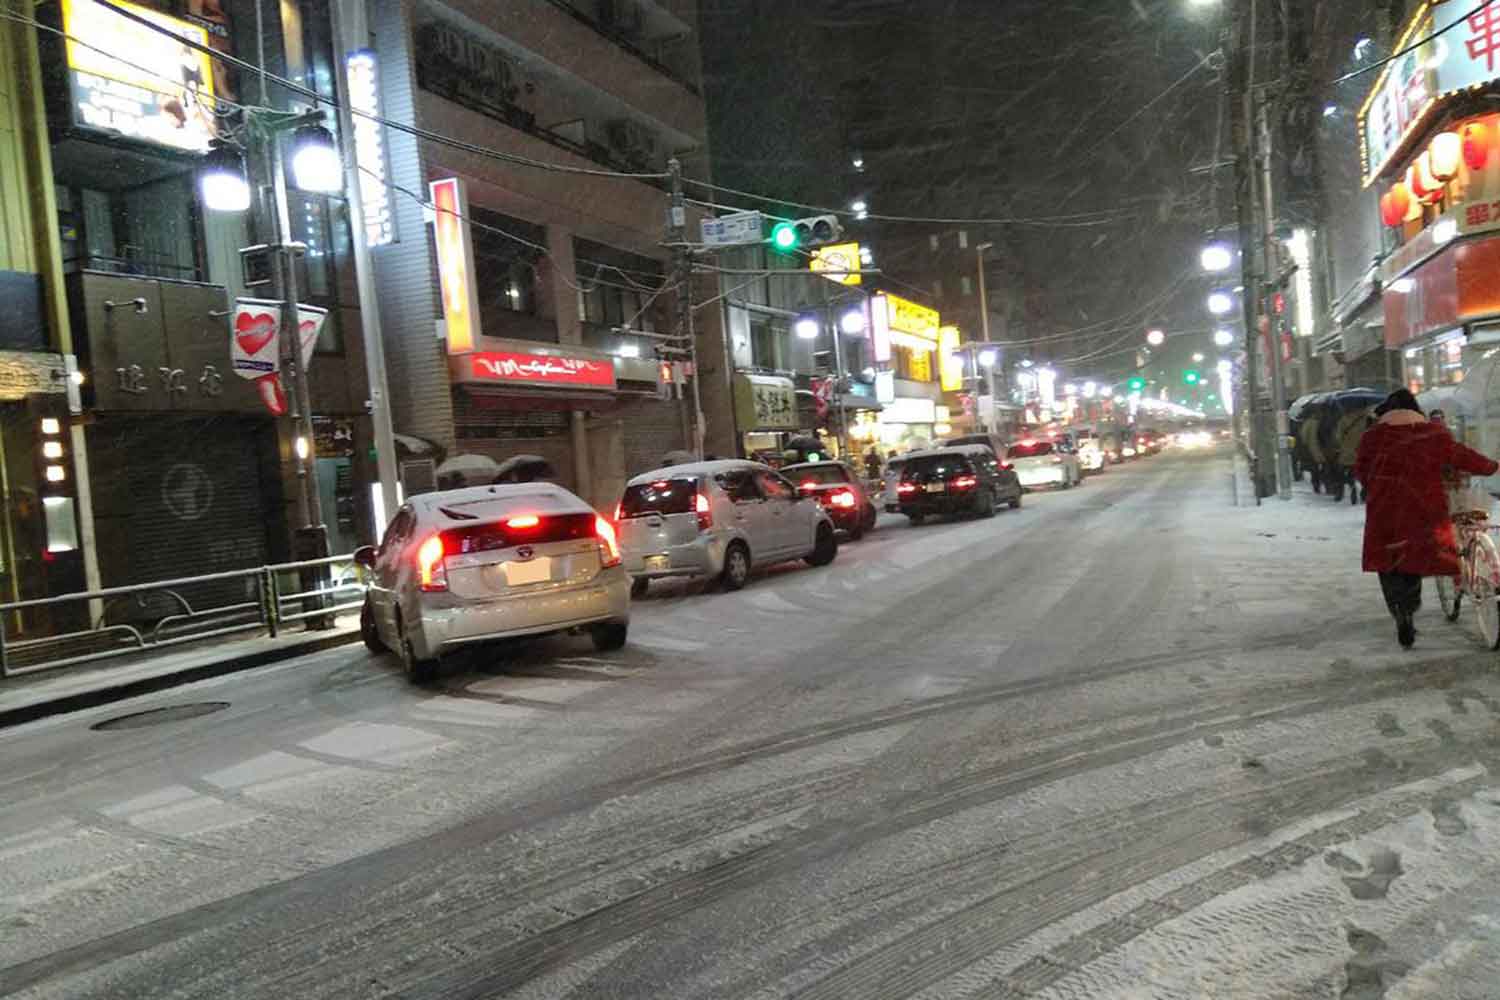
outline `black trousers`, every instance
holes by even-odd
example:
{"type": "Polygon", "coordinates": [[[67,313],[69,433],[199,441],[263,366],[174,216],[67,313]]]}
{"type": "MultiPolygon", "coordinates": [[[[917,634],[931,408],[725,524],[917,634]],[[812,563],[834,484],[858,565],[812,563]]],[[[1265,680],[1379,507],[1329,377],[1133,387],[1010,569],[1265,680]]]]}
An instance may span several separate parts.
{"type": "Polygon", "coordinates": [[[1397,572],[1380,572],[1379,576],[1381,587],[1388,609],[1393,617],[1398,617],[1402,610],[1413,615],[1421,606],[1422,576],[1397,572]]]}

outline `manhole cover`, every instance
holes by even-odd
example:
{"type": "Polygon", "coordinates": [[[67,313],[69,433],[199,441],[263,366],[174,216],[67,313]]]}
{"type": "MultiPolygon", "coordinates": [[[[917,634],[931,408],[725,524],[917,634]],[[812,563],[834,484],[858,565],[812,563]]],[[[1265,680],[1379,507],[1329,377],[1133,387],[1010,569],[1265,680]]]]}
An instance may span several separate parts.
{"type": "Polygon", "coordinates": [[[216,701],[212,702],[191,703],[164,707],[107,719],[91,726],[92,730],[120,730],[141,728],[183,720],[211,714],[229,707],[229,702],[216,701]]]}

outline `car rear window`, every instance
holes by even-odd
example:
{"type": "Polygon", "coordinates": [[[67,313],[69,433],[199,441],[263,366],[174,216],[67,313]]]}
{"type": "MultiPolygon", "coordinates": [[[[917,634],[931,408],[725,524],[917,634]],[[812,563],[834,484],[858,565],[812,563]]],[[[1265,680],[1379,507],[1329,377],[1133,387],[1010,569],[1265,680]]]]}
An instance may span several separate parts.
{"type": "Polygon", "coordinates": [[[795,484],[800,487],[807,484],[822,485],[847,483],[849,479],[843,468],[837,465],[820,465],[784,469],[783,474],[795,484]]]}
{"type": "Polygon", "coordinates": [[[491,522],[448,528],[441,532],[445,555],[461,555],[491,551],[529,544],[537,544],[590,538],[594,536],[596,515],[591,513],[535,514],[516,513],[491,522]]]}
{"type": "Polygon", "coordinates": [[[902,470],[904,476],[929,479],[944,479],[974,471],[967,457],[961,454],[914,457],[907,459],[902,470]]]}
{"type": "Polygon", "coordinates": [[[1051,442],[1043,441],[1018,443],[1012,446],[1009,451],[1009,457],[1016,458],[1043,456],[1052,454],[1054,449],[1051,442]]]}
{"type": "Polygon", "coordinates": [[[698,480],[691,478],[674,478],[629,486],[625,491],[620,504],[620,518],[638,517],[649,514],[669,515],[693,513],[698,480]]]}

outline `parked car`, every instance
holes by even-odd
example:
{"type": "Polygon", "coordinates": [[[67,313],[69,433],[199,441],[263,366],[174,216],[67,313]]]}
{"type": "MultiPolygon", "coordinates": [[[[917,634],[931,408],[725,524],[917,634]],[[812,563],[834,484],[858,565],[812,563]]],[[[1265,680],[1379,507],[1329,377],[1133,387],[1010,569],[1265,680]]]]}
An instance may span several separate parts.
{"type": "Polygon", "coordinates": [[[878,514],[864,481],[854,470],[844,463],[835,461],[786,465],[780,471],[803,495],[813,497],[825,508],[837,529],[845,532],[851,540],[857,540],[874,527],[878,514]]]}
{"type": "Polygon", "coordinates": [[[743,588],[753,568],[800,558],[817,567],[833,562],[838,548],[835,526],[827,510],[815,498],[801,494],[786,478],[763,464],[740,460],[721,460],[686,464],[654,470],[632,478],[627,484],[616,514],[625,566],[633,581],[631,591],[636,597],[646,593],[651,580],[672,577],[704,577],[718,580],[727,591],[743,588]]]}
{"type": "Polygon", "coordinates": [[[1076,434],[1075,439],[1076,443],[1075,447],[1081,470],[1085,473],[1094,473],[1103,470],[1106,462],[1105,450],[1098,435],[1090,429],[1081,429],[1076,434]]]}
{"type": "Polygon", "coordinates": [[[1025,439],[1011,446],[1006,460],[1013,465],[1023,486],[1030,489],[1042,486],[1058,486],[1067,490],[1082,481],[1081,470],[1077,454],[1067,444],[1045,439],[1025,439]]]}
{"type": "Polygon", "coordinates": [[[1007,453],[1007,444],[999,435],[981,432],[951,437],[941,442],[939,447],[953,447],[965,445],[981,445],[989,447],[999,460],[1004,461],[1007,453]]]}
{"type": "Polygon", "coordinates": [[[577,496],[553,483],[536,482],[472,487],[424,494],[409,499],[390,520],[379,548],[364,546],[354,552],[355,561],[369,570],[369,586],[361,617],[361,635],[371,651],[396,650],[413,682],[429,678],[442,654],[467,644],[570,630],[588,631],[599,650],[617,649],[626,643],[630,609],[629,586],[615,527],[577,496]]]}
{"type": "Polygon", "coordinates": [[[898,485],[899,507],[914,526],[920,526],[928,516],[948,514],[970,513],[986,517],[993,516],[999,503],[1007,503],[1014,509],[1022,505],[1022,487],[1012,466],[1001,463],[988,444],[947,447],[914,452],[905,456],[898,485]]]}

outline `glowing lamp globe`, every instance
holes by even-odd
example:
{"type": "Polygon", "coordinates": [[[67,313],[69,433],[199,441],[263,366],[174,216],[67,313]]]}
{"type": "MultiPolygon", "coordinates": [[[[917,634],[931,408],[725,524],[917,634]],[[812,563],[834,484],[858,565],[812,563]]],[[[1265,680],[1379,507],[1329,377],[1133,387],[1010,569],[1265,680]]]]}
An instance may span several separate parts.
{"type": "Polygon", "coordinates": [[[1428,152],[1429,169],[1434,179],[1445,183],[1457,175],[1462,157],[1462,142],[1458,132],[1444,131],[1435,136],[1430,145],[1428,152]]]}

